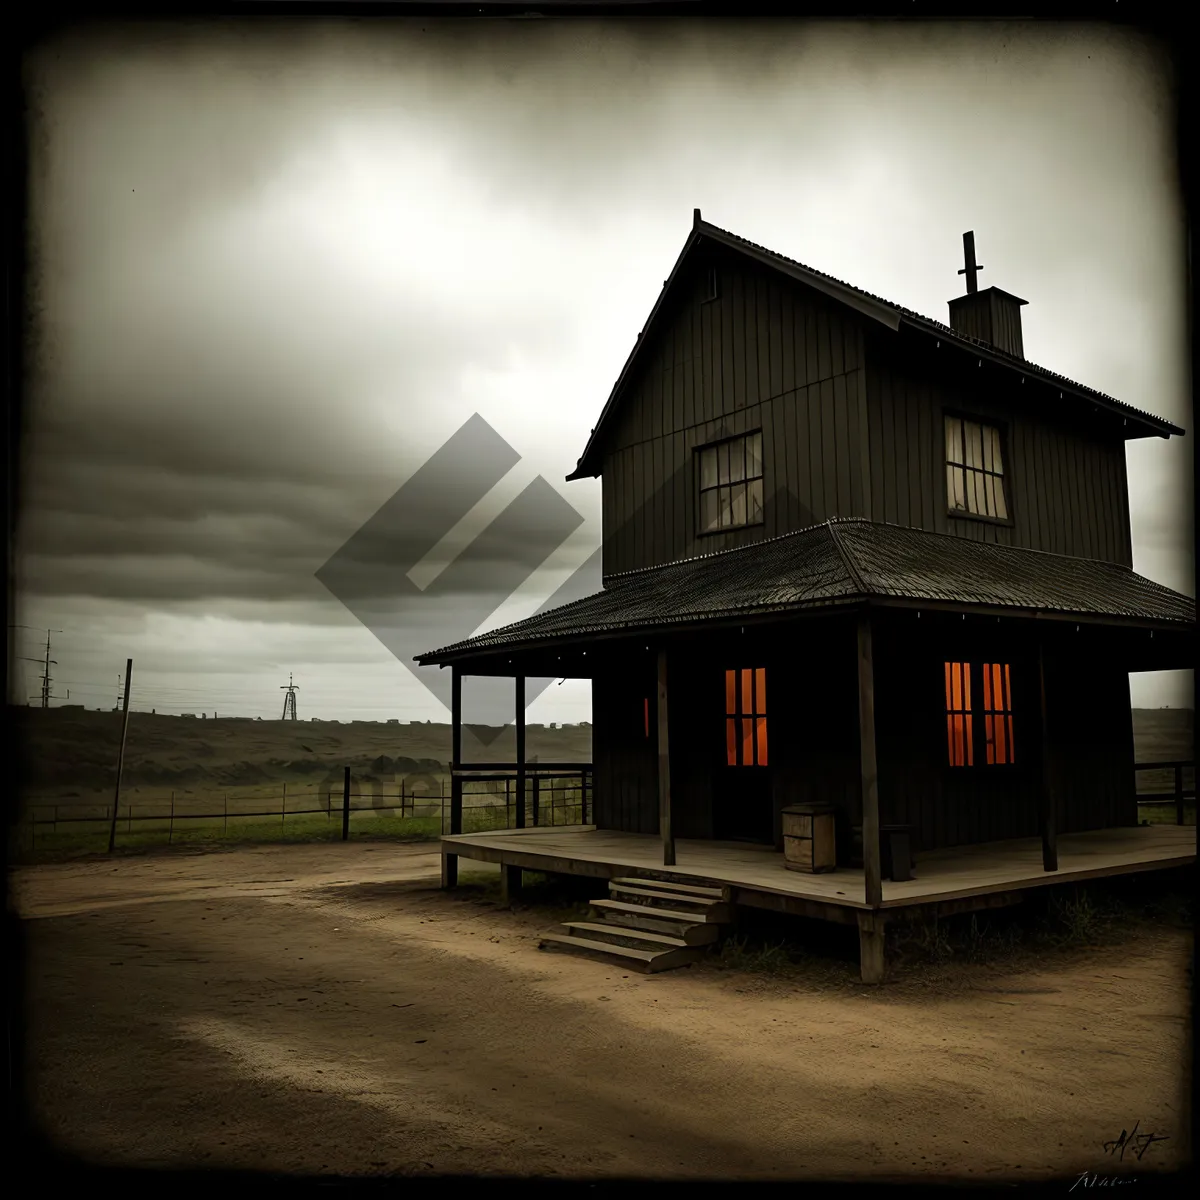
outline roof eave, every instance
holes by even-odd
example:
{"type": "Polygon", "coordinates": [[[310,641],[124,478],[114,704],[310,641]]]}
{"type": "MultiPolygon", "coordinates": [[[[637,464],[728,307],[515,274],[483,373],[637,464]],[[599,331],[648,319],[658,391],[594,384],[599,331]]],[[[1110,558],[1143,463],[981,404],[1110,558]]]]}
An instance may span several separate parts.
{"type": "MultiPolygon", "coordinates": [[[[1163,419],[1147,414],[1141,414],[1120,403],[1064,378],[1046,376],[1030,364],[1029,378],[1049,387],[1057,387],[1060,392],[1068,392],[1080,399],[1105,408],[1108,412],[1121,417],[1126,424],[1134,424],[1146,430],[1145,434],[1126,434],[1126,439],[1142,436],[1155,436],[1167,439],[1172,436],[1185,436],[1185,430],[1163,419]]],[[[1021,364],[982,344],[955,340],[952,344],[1008,369],[1020,372],[1021,364]]],[[[942,331],[928,323],[926,318],[902,316],[902,324],[927,337],[940,338],[942,331]]]]}

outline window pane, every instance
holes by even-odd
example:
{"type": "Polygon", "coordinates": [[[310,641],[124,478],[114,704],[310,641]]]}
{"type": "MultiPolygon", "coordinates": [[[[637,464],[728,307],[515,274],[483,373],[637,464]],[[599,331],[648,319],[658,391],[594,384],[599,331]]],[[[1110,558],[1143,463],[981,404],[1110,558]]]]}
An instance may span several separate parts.
{"type": "Polygon", "coordinates": [[[745,483],[737,483],[732,486],[731,491],[732,505],[731,503],[732,521],[733,525],[745,525],[747,518],[746,487],[745,483]]]}
{"type": "Polygon", "coordinates": [[[700,486],[705,489],[717,485],[717,456],[715,448],[710,448],[702,451],[700,457],[701,470],[700,475],[700,486]]]}
{"type": "Polygon", "coordinates": [[[737,711],[737,692],[736,679],[737,673],[733,670],[726,670],[726,709],[727,715],[736,715],[737,711]]]}
{"type": "Polygon", "coordinates": [[[992,448],[992,465],[989,469],[998,474],[1003,474],[1003,468],[999,432],[994,427],[987,430],[989,440],[992,448]]]}
{"type": "Polygon", "coordinates": [[[1009,759],[1008,748],[1006,744],[1006,721],[1004,717],[993,717],[994,726],[995,762],[1000,763],[1007,763],[1009,759]]]}
{"type": "Polygon", "coordinates": [[[754,713],[752,690],[753,684],[753,671],[746,669],[741,672],[741,713],[749,715],[754,713]]]}
{"type": "Polygon", "coordinates": [[[754,765],[754,721],[750,718],[742,718],[742,756],[741,761],[742,765],[754,765]]]}
{"type": "Polygon", "coordinates": [[[731,443],[729,447],[730,459],[730,482],[737,482],[745,479],[745,442],[743,438],[731,443]]]}
{"type": "Polygon", "coordinates": [[[965,724],[964,731],[965,759],[965,765],[969,766],[973,766],[973,717],[969,712],[963,719],[965,724]]]}
{"type": "Polygon", "coordinates": [[[732,523],[732,502],[730,489],[727,487],[723,487],[717,490],[720,498],[719,527],[729,527],[732,523]]]}
{"type": "Polygon", "coordinates": [[[961,464],[963,460],[962,451],[961,422],[958,418],[948,417],[946,421],[947,462],[961,464]]]}
{"type": "Polygon", "coordinates": [[[982,511],[982,498],[980,494],[980,475],[976,472],[969,470],[965,472],[967,493],[967,511],[978,514],[982,511]]]}
{"type": "Polygon", "coordinates": [[[755,712],[758,714],[765,714],[767,710],[766,708],[765,685],[765,668],[758,668],[756,671],[756,707],[755,712]]]}
{"type": "Polygon", "coordinates": [[[1010,668],[1009,664],[1004,664],[1004,707],[1005,711],[1012,711],[1011,692],[1011,685],[1010,668]]]}
{"type": "Polygon", "coordinates": [[[730,481],[730,462],[729,464],[730,451],[729,444],[726,443],[716,448],[718,463],[718,483],[725,484],[730,481]]]}
{"type": "Polygon", "coordinates": [[[727,765],[732,766],[737,766],[737,751],[736,720],[732,718],[727,718],[727,765]]]}
{"type": "Polygon", "coordinates": [[[950,507],[955,510],[965,510],[965,498],[962,469],[953,465],[947,465],[947,490],[950,507]]]}
{"type": "Polygon", "coordinates": [[[982,455],[980,464],[985,471],[993,471],[992,460],[992,444],[990,436],[990,429],[987,427],[983,427],[982,434],[982,455]]]}
{"type": "Polygon", "coordinates": [[[757,765],[763,766],[767,766],[767,722],[765,717],[757,718],[757,765]]]}
{"type": "Polygon", "coordinates": [[[707,531],[719,528],[718,497],[717,488],[706,492],[701,493],[701,529],[707,531]]]}
{"type": "Polygon", "coordinates": [[[976,423],[969,422],[965,424],[966,452],[966,465],[977,468],[982,468],[983,464],[982,445],[982,427],[976,423]]]}
{"type": "Polygon", "coordinates": [[[746,485],[747,493],[747,520],[752,523],[762,519],[763,511],[762,494],[763,480],[759,478],[750,482],[746,485]]]}
{"type": "Polygon", "coordinates": [[[993,695],[992,682],[992,674],[990,666],[985,665],[983,675],[984,707],[985,711],[989,711],[993,708],[992,699],[993,695]]]}
{"type": "Polygon", "coordinates": [[[1009,756],[1008,761],[1015,764],[1015,750],[1013,738],[1013,717],[1010,715],[1005,718],[1006,722],[1008,739],[1008,752],[1009,756]]]}
{"type": "Polygon", "coordinates": [[[748,479],[762,475],[762,433],[755,433],[748,437],[746,443],[746,475],[748,479]]]}
{"type": "Polygon", "coordinates": [[[1001,519],[1008,519],[1006,504],[1004,494],[1003,477],[997,477],[994,481],[995,515],[1001,519]]]}
{"type": "Polygon", "coordinates": [[[990,475],[982,476],[983,484],[985,507],[985,514],[989,516],[997,516],[995,496],[995,487],[996,481],[994,477],[990,475]]]}

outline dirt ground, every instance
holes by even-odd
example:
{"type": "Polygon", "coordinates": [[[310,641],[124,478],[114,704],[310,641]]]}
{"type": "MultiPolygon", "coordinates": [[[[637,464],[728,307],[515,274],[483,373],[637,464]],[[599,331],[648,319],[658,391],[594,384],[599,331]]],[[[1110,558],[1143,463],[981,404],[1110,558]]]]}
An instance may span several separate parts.
{"type": "Polygon", "coordinates": [[[963,969],[954,988],[930,982],[867,989],[848,966],[839,984],[771,981],[706,965],[649,977],[537,949],[537,936],[554,922],[543,910],[508,911],[476,892],[437,891],[437,855],[427,846],[337,844],[252,847],[34,867],[11,875],[27,942],[29,1105],[50,1138],[89,1161],[130,1166],[253,1168],[304,1174],[443,1174],[740,1179],[910,1177],[999,1181],[1142,1173],[1178,1167],[1190,1160],[1188,1096],[1190,936],[1174,929],[1120,947],[1061,955],[1036,970],[963,969]],[[1135,1124],[1164,1140],[1121,1155],[1103,1147],[1135,1124]]]}

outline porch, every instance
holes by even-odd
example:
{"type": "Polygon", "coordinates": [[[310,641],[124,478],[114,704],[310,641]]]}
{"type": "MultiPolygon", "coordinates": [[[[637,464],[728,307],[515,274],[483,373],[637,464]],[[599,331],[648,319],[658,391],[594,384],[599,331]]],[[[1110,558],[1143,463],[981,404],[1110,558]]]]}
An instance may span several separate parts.
{"type": "Polygon", "coordinates": [[[768,846],[700,840],[677,840],[675,866],[663,867],[661,838],[653,835],[601,830],[589,825],[513,829],[443,836],[441,846],[445,866],[462,858],[497,864],[503,868],[606,878],[634,877],[721,886],[730,904],[777,910],[795,915],[858,925],[865,941],[874,943],[888,920],[964,912],[1018,903],[1034,888],[1193,865],[1196,858],[1196,827],[1165,824],[1095,830],[1061,835],[1058,839],[1058,870],[1046,872],[1040,837],[986,843],[925,852],[915,864],[915,878],[902,882],[882,881],[882,899],[877,906],[867,903],[864,869],[843,867],[816,875],[785,869],[782,854],[768,846]]]}

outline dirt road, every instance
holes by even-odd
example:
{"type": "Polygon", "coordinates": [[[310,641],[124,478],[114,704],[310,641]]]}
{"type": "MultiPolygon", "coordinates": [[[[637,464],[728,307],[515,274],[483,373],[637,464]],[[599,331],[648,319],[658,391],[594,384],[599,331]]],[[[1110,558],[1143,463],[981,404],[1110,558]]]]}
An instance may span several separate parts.
{"type": "Polygon", "coordinates": [[[1125,947],[1072,955],[1034,974],[981,970],[951,995],[928,989],[816,985],[770,983],[705,967],[648,977],[536,950],[547,918],[436,890],[437,857],[426,847],[351,844],[262,847],[29,868],[12,877],[28,940],[30,1101],[50,1136],[90,1160],[132,1165],[250,1167],[300,1173],[445,1173],[746,1179],[911,1176],[999,1181],[1164,1169],[1187,1161],[1188,936],[1176,930],[1125,947]],[[1134,1124],[1161,1137],[1138,1162],[1102,1149],[1134,1124]]]}

